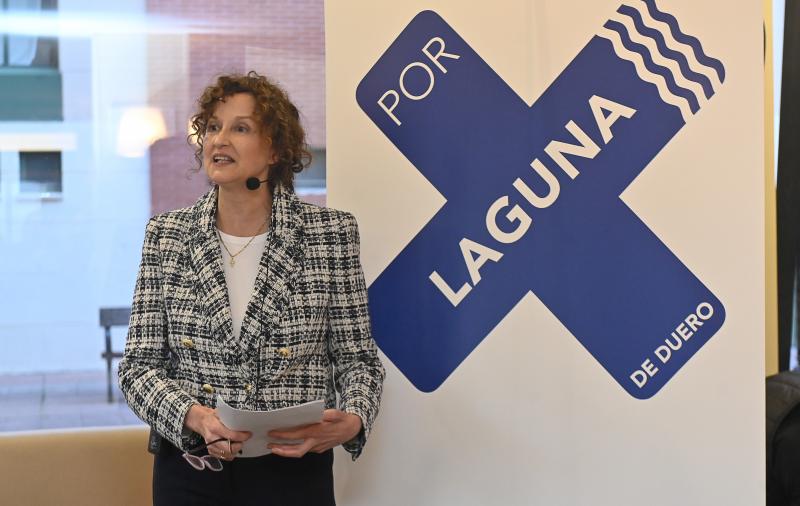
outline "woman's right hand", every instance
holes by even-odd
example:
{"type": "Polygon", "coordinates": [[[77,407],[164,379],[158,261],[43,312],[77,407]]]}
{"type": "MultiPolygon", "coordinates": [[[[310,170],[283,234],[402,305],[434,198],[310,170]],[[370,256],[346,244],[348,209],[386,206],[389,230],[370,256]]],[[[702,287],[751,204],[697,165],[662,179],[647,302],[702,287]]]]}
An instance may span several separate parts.
{"type": "Polygon", "coordinates": [[[208,453],[225,461],[232,461],[242,448],[242,443],[251,437],[251,432],[234,431],[226,427],[218,418],[215,410],[195,403],[190,409],[186,416],[184,423],[185,427],[199,434],[208,442],[223,438],[231,441],[230,449],[227,441],[222,441],[209,446],[208,453]]]}

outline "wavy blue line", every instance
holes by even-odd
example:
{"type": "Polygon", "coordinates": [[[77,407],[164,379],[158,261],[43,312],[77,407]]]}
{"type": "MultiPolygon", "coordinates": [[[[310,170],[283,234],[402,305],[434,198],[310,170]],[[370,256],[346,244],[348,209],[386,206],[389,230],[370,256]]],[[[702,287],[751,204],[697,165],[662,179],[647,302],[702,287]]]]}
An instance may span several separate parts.
{"type": "Polygon", "coordinates": [[[675,61],[679,66],[684,77],[689,80],[696,82],[702,86],[705,97],[710,99],[714,93],[712,84],[710,80],[707,76],[693,71],[690,67],[686,55],[667,46],[664,34],[658,30],[645,25],[641,13],[634,8],[627,5],[622,5],[617,12],[632,18],[634,24],[639,32],[643,35],[653,39],[662,55],[675,61]]]}
{"type": "Polygon", "coordinates": [[[667,13],[658,10],[654,0],[642,0],[646,5],[651,16],[655,19],[663,22],[669,25],[673,37],[677,40],[692,47],[695,56],[700,63],[715,69],[720,79],[720,83],[725,81],[725,68],[721,61],[706,55],[699,40],[692,36],[686,34],[681,31],[678,23],[675,17],[667,13]]]}
{"type": "Polygon", "coordinates": [[[641,44],[636,43],[631,40],[624,25],[616,21],[610,20],[605,23],[604,27],[615,31],[619,33],[624,47],[643,56],[645,66],[650,72],[660,75],[665,79],[669,91],[675,95],[685,98],[688,102],[692,113],[696,113],[699,109],[699,104],[697,98],[694,93],[678,85],[670,69],[657,64],[653,60],[647,47],[641,44]]]}

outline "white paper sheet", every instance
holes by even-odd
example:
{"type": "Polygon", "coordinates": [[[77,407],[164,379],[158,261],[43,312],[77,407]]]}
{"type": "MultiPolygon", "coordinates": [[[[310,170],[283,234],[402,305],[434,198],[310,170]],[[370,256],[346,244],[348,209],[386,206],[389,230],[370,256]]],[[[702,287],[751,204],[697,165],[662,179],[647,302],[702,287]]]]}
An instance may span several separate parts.
{"type": "Polygon", "coordinates": [[[256,457],[272,453],[266,446],[270,443],[284,443],[288,441],[269,437],[267,433],[272,430],[289,428],[316,423],[322,420],[324,408],[324,401],[318,400],[295,406],[271,411],[251,411],[232,408],[218,395],[217,400],[217,415],[224,425],[233,430],[252,432],[251,438],[244,442],[241,454],[237,457],[256,457]]]}

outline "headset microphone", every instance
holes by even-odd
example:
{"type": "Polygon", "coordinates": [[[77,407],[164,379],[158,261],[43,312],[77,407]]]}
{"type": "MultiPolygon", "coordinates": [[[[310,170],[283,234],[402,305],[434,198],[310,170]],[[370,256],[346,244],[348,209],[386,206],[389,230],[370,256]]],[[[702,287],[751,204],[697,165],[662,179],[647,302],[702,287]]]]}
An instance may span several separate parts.
{"type": "Polygon", "coordinates": [[[262,183],[266,183],[268,180],[261,181],[257,178],[255,177],[251,177],[246,180],[246,187],[250,190],[257,190],[260,186],[262,183]]]}

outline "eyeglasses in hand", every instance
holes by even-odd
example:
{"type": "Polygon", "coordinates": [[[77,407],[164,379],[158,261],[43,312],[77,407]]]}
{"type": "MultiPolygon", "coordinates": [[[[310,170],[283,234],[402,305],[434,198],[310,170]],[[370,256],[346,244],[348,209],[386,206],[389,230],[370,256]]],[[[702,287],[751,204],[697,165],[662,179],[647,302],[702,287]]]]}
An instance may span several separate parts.
{"type": "Polygon", "coordinates": [[[209,446],[219,442],[226,441],[231,442],[225,438],[222,438],[203,444],[185,451],[183,454],[183,458],[193,467],[197,470],[203,470],[205,467],[212,471],[221,471],[223,467],[222,460],[215,456],[209,454],[207,455],[195,455],[193,454],[208,447],[209,446]]]}

